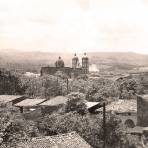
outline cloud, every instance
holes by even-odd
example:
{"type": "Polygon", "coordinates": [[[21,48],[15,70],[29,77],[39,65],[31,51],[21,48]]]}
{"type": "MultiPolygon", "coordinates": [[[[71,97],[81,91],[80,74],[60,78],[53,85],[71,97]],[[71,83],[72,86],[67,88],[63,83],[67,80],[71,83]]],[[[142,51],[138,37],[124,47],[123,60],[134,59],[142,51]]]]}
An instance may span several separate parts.
{"type": "Polygon", "coordinates": [[[146,50],[148,47],[148,19],[147,21],[148,11],[147,6],[145,0],[102,0],[53,0],[10,0],[0,0],[0,48],[13,48],[25,50],[38,50],[51,51],[55,50],[58,51],[75,52],[94,51],[135,51],[148,53],[146,50]]]}
{"type": "Polygon", "coordinates": [[[34,18],[29,18],[28,20],[35,23],[39,23],[43,25],[55,25],[56,24],[56,20],[54,18],[48,17],[32,17],[34,18]]]}
{"type": "Polygon", "coordinates": [[[90,4],[90,0],[78,0],[79,6],[84,10],[90,9],[89,8],[90,4]]]}

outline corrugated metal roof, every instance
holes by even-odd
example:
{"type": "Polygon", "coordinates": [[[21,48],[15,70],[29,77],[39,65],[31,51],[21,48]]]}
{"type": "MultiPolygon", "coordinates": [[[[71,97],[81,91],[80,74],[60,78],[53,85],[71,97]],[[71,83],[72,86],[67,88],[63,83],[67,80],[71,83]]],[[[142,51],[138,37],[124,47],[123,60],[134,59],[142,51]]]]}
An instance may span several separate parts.
{"type": "Polygon", "coordinates": [[[87,109],[88,109],[99,104],[99,102],[87,102],[85,103],[87,107],[87,109]]]}
{"type": "Polygon", "coordinates": [[[24,143],[20,143],[18,146],[18,148],[92,148],[88,143],[75,132],[70,132],[72,133],[62,134],[61,134],[53,136],[40,137],[34,138],[30,141],[24,143]]]}
{"type": "Polygon", "coordinates": [[[16,95],[0,95],[0,102],[5,103],[7,103],[19,98],[23,97],[24,96],[16,95]]]}
{"type": "Polygon", "coordinates": [[[41,103],[45,101],[47,99],[26,99],[14,105],[17,106],[23,107],[32,106],[36,106],[41,103]]]}
{"type": "Polygon", "coordinates": [[[39,105],[46,106],[56,106],[61,104],[65,104],[68,100],[68,98],[64,96],[56,96],[58,97],[51,98],[51,99],[44,102],[39,105]]]}

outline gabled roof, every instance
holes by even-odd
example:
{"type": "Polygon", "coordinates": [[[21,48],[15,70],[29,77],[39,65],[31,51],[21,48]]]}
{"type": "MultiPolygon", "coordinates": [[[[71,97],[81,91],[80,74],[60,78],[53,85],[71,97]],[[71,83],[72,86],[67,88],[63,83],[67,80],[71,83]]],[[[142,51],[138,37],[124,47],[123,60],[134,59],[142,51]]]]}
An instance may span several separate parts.
{"type": "Polygon", "coordinates": [[[26,99],[16,104],[15,105],[15,106],[24,107],[31,107],[36,106],[40,104],[46,100],[47,99],[26,99]]]}
{"type": "Polygon", "coordinates": [[[7,103],[15,100],[24,96],[16,95],[0,95],[0,102],[5,103],[7,103]]]}
{"type": "Polygon", "coordinates": [[[88,143],[75,132],[70,132],[72,133],[61,134],[53,136],[40,137],[34,138],[30,141],[24,143],[20,143],[18,146],[18,148],[92,148],[88,143]]]}
{"type": "Polygon", "coordinates": [[[65,104],[68,100],[68,98],[64,96],[56,96],[58,97],[51,98],[51,99],[44,102],[39,105],[43,106],[57,106],[61,104],[65,104]]]}

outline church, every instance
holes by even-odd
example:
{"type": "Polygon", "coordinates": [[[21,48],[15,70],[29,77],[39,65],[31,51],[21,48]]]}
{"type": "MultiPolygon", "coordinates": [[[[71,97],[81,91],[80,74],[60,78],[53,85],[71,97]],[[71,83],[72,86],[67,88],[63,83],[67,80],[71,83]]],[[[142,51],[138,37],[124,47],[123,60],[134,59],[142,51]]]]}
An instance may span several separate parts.
{"type": "Polygon", "coordinates": [[[53,67],[48,66],[46,67],[42,67],[41,69],[41,73],[40,71],[41,76],[48,75],[54,75],[57,71],[61,71],[66,74],[69,78],[76,77],[77,77],[82,74],[88,74],[89,72],[89,58],[88,58],[86,53],[85,52],[82,58],[82,61],[81,62],[82,66],[80,66],[80,64],[79,59],[75,53],[74,57],[72,59],[72,67],[66,67],[64,63],[64,61],[60,56],[58,59],[55,63],[55,66],[53,67]]]}

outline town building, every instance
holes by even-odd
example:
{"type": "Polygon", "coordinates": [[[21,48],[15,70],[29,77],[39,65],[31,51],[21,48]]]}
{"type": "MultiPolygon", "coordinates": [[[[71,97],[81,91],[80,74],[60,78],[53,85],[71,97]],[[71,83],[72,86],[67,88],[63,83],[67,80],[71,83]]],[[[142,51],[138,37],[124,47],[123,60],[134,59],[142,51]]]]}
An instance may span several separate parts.
{"type": "MultiPolygon", "coordinates": [[[[134,128],[137,124],[137,101],[133,99],[129,100],[122,100],[114,101],[109,104],[106,105],[106,112],[114,114],[118,116],[119,118],[120,120],[121,118],[121,122],[129,128],[134,128]]],[[[99,109],[96,111],[101,112],[102,112],[102,109],[99,109]]]]}
{"type": "MultiPolygon", "coordinates": [[[[111,112],[109,113],[115,114],[121,119],[122,123],[126,125],[126,126],[130,128],[134,128],[136,131],[143,128],[144,127],[148,127],[148,94],[140,96],[137,95],[137,99],[123,100],[114,101],[109,104],[106,105],[106,112],[111,112]],[[137,127],[138,125],[138,129],[137,127]]],[[[97,112],[102,112],[102,110],[101,109],[97,109],[97,112]]]]}
{"type": "Polygon", "coordinates": [[[15,103],[15,107],[19,108],[21,113],[23,113],[24,118],[28,120],[35,120],[42,117],[43,113],[42,115],[42,110],[40,106],[40,104],[44,102],[45,100],[46,102],[46,99],[42,99],[38,98],[30,99],[28,98],[24,100],[16,104],[15,103]]]}
{"type": "Polygon", "coordinates": [[[79,59],[75,53],[74,57],[72,59],[72,67],[66,67],[63,59],[60,56],[58,59],[55,63],[55,66],[53,67],[49,66],[45,67],[42,67],[40,72],[41,76],[46,75],[54,75],[57,71],[61,71],[66,74],[69,78],[76,77],[77,77],[82,74],[88,74],[89,72],[89,58],[88,58],[86,53],[84,53],[84,56],[82,58],[82,64],[80,67],[79,59]]]}

